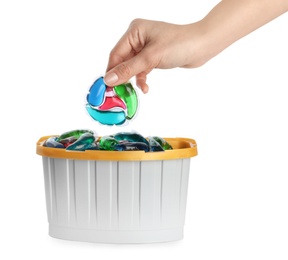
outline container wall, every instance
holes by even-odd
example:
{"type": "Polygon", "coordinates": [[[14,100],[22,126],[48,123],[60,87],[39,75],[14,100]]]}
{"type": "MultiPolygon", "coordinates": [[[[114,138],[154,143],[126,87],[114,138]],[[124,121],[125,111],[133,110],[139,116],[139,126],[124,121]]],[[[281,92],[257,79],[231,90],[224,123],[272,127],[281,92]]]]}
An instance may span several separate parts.
{"type": "Polygon", "coordinates": [[[83,160],[55,159],[48,157],[43,157],[47,213],[50,226],[67,228],[106,231],[143,231],[183,229],[185,216],[190,160],[190,158],[159,161],[91,161],[83,160]]]}

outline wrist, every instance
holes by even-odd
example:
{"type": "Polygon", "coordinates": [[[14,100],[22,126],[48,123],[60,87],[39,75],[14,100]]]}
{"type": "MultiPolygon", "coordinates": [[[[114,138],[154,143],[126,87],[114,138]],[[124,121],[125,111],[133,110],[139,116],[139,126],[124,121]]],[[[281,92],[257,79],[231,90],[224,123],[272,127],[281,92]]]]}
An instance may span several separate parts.
{"type": "Polygon", "coordinates": [[[186,25],[186,30],[187,30],[186,34],[188,35],[188,44],[187,55],[188,59],[186,64],[182,67],[189,68],[194,68],[199,67],[203,65],[219,53],[215,47],[215,45],[213,45],[214,41],[211,35],[211,31],[207,29],[207,27],[203,21],[199,21],[194,23],[186,25]]]}

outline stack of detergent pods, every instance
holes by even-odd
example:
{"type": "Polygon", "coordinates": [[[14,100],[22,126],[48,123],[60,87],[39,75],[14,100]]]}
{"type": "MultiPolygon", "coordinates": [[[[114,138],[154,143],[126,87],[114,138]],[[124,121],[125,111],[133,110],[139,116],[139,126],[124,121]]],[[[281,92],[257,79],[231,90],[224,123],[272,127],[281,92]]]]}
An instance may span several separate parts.
{"type": "MultiPolygon", "coordinates": [[[[79,129],[66,132],[58,136],[53,136],[48,138],[43,145],[47,147],[58,148],[74,151],[96,150],[119,151],[134,151],[141,150],[147,152],[151,152],[169,150],[173,149],[171,145],[161,137],[155,136],[150,136],[146,138],[136,132],[120,132],[113,135],[110,135],[99,137],[93,131],[85,129],[79,129]]],[[[131,83],[129,82],[116,86],[110,87],[105,84],[103,77],[99,77],[91,86],[86,97],[86,109],[90,116],[101,124],[104,125],[114,125],[119,126],[124,124],[135,116],[139,105],[137,94],[131,83]]]]}
{"type": "Polygon", "coordinates": [[[88,113],[93,119],[101,124],[106,125],[122,125],[133,118],[136,114],[138,107],[138,99],[137,94],[135,90],[130,82],[119,85],[112,87],[107,86],[104,81],[103,77],[100,77],[94,82],[90,88],[86,98],[87,103],[86,105],[86,109],[88,113]]]}
{"type": "Polygon", "coordinates": [[[109,135],[101,137],[97,137],[93,131],[83,129],[85,130],[75,130],[69,131],[64,133],[59,136],[54,136],[50,137],[45,141],[43,145],[47,147],[58,148],[75,151],[95,150],[118,151],[134,151],[141,150],[147,152],[152,152],[169,150],[173,149],[171,145],[164,139],[160,137],[156,136],[152,136],[145,138],[141,134],[134,132],[120,132],[113,135],[109,135]]]}

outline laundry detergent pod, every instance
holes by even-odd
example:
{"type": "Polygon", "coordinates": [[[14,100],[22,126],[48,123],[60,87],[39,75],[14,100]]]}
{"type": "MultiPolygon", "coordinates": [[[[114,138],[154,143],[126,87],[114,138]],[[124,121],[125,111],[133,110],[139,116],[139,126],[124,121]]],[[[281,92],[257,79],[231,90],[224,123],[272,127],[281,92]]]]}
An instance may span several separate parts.
{"type": "Polygon", "coordinates": [[[126,124],[135,117],[138,110],[139,106],[138,96],[136,91],[130,82],[125,83],[115,86],[111,87],[106,85],[103,77],[99,77],[92,85],[89,90],[89,92],[86,97],[86,109],[91,118],[103,125],[117,125],[117,126],[126,124]]]}

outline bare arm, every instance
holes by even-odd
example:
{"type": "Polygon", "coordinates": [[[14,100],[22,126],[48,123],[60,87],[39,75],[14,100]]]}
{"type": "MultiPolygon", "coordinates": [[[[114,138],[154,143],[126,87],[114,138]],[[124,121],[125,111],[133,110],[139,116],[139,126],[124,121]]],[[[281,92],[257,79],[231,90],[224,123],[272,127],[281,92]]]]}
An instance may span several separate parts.
{"type": "Polygon", "coordinates": [[[202,44],[204,43],[207,56],[204,61],[208,60],[219,53],[233,43],[257,29],[288,11],[288,0],[223,0],[210,11],[206,17],[200,22],[200,26],[204,35],[204,39],[206,38],[202,44]]]}

